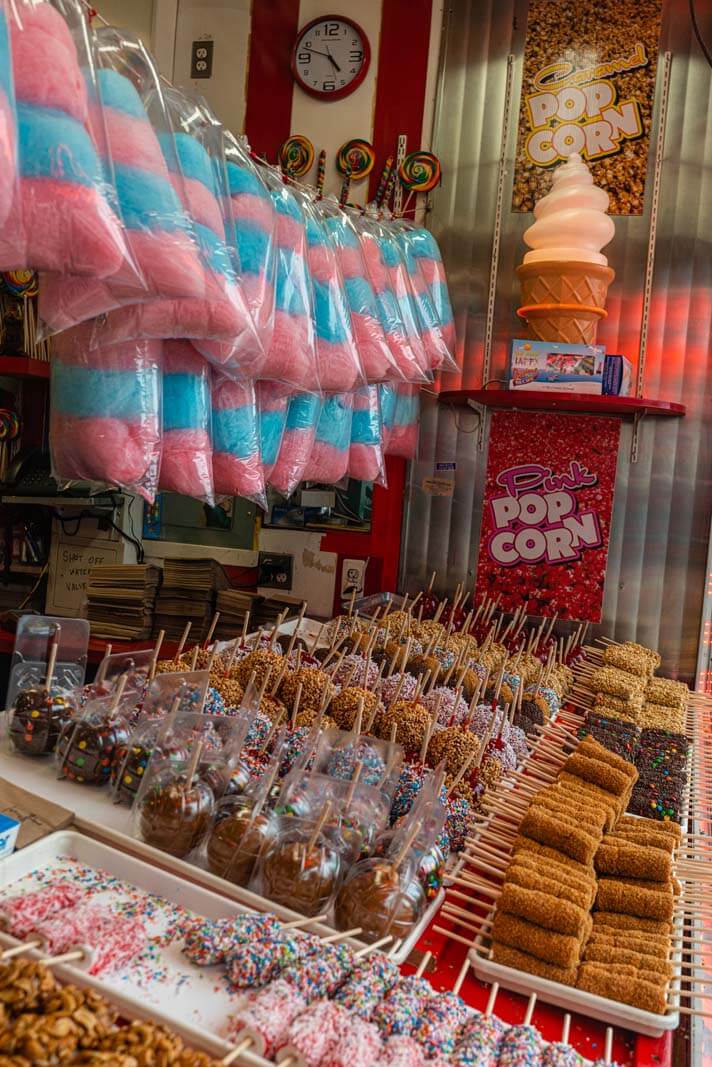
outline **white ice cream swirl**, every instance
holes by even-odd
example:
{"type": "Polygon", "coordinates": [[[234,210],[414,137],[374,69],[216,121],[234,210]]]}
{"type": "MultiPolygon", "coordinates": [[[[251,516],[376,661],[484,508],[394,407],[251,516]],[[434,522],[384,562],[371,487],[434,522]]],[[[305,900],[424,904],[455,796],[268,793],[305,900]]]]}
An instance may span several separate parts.
{"type": "Polygon", "coordinates": [[[535,223],[524,232],[524,240],[532,250],[525,255],[524,263],[555,261],[581,262],[607,265],[607,258],[599,251],[614,237],[615,229],[612,219],[606,214],[609,202],[608,193],[594,185],[590,171],[577,152],[555,170],[551,191],[537,203],[534,209],[535,223]]]}

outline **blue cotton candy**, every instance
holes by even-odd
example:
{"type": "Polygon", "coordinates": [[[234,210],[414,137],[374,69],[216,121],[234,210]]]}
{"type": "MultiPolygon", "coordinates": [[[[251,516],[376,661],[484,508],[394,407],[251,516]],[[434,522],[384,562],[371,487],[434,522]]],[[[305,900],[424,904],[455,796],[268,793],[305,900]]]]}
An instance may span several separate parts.
{"type": "Polygon", "coordinates": [[[340,394],[324,398],[316,435],[317,439],[330,445],[339,451],[346,451],[350,445],[351,432],[352,409],[349,396],[348,403],[340,394]]]}
{"type": "Polygon", "coordinates": [[[194,221],[193,225],[203,259],[213,272],[224,277],[230,282],[235,283],[236,277],[228,250],[224,242],[209,228],[194,221]]]}
{"type": "Polygon", "coordinates": [[[282,215],[290,217],[303,224],[304,224],[304,217],[297,199],[283,186],[272,191],[272,199],[277,212],[282,215]]]}
{"type": "Polygon", "coordinates": [[[399,335],[403,335],[403,328],[401,315],[398,302],[394,293],[390,288],[376,293],[376,302],[380,321],[386,333],[391,333],[399,335]]]}
{"type": "Polygon", "coordinates": [[[396,398],[394,417],[394,426],[406,426],[414,424],[418,421],[420,405],[420,397],[419,392],[412,393],[398,391],[396,398]]]}
{"type": "Polygon", "coordinates": [[[206,376],[182,372],[163,374],[163,427],[164,431],[184,429],[204,429],[209,422],[210,408],[210,397],[206,376]]]}
{"type": "Polygon", "coordinates": [[[275,297],[277,309],[291,316],[305,316],[308,312],[305,291],[303,285],[306,268],[302,257],[288,249],[279,246],[277,256],[277,272],[275,282],[275,297]]]}
{"type": "Polygon", "coordinates": [[[121,164],[115,164],[115,180],[123,221],[128,228],[154,231],[171,232],[180,231],[189,232],[189,224],[172,185],[165,179],[148,171],[121,164]]]}
{"type": "MultiPolygon", "coordinates": [[[[187,134],[178,132],[173,137],[180,169],[185,177],[199,181],[218,198],[213,169],[210,157],[202,145],[193,137],[187,134]]],[[[175,158],[170,149],[166,154],[168,165],[175,170],[175,158]]],[[[162,140],[171,135],[161,134],[162,140]]]]}
{"type": "Polygon", "coordinates": [[[321,399],[318,395],[309,393],[302,393],[291,396],[288,408],[286,426],[287,430],[311,430],[317,425],[321,408],[321,399]]]}
{"type": "Polygon", "coordinates": [[[248,221],[235,219],[235,233],[241,273],[258,275],[265,270],[266,264],[270,258],[271,246],[273,242],[272,236],[262,228],[248,221]]]}
{"type": "Polygon", "coordinates": [[[431,233],[425,229],[415,229],[407,231],[407,239],[416,257],[432,259],[437,261],[441,261],[441,254],[437,242],[431,233]]]}
{"type": "Polygon", "coordinates": [[[306,217],[306,224],[305,229],[307,242],[310,247],[316,247],[329,244],[328,238],[322,227],[316,217],[306,217]]]}
{"type": "Polygon", "coordinates": [[[340,216],[325,216],[322,221],[324,225],[340,247],[360,248],[360,244],[356,230],[350,225],[340,216]]]}
{"type": "Polygon", "coordinates": [[[48,178],[89,187],[101,186],[105,182],[99,158],[88,134],[81,124],[62,111],[38,107],[20,102],[17,106],[21,175],[27,178],[48,178]]]}
{"type": "Polygon", "coordinates": [[[214,451],[228,453],[240,459],[247,459],[257,454],[260,445],[254,407],[246,406],[240,408],[228,409],[213,409],[212,418],[212,438],[214,451]]]}
{"type": "Polygon", "coordinates": [[[56,411],[74,417],[86,418],[99,417],[110,417],[127,421],[133,421],[146,414],[152,416],[158,408],[158,368],[139,374],[129,371],[102,370],[80,365],[67,364],[55,357],[52,364],[52,402],[56,411]]]}
{"type": "Polygon", "coordinates": [[[268,467],[273,466],[276,462],[286,423],[287,414],[285,409],[281,407],[275,410],[260,410],[260,447],[263,464],[268,467]]]}
{"type": "Polygon", "coordinates": [[[330,343],[341,344],[350,342],[350,335],[347,331],[346,326],[348,313],[336,299],[337,291],[331,286],[312,278],[315,325],[318,337],[330,343]]]}
{"type": "Polygon", "coordinates": [[[391,383],[387,382],[378,386],[382,422],[385,429],[389,429],[393,426],[395,419],[395,413],[397,397],[395,386],[391,383]]]}
{"type": "Polygon", "coordinates": [[[440,281],[431,286],[431,292],[440,324],[445,325],[453,322],[453,315],[449,292],[447,285],[440,281]]]}
{"type": "Polygon", "coordinates": [[[271,200],[268,191],[256,173],[245,167],[241,167],[228,159],[227,164],[227,175],[230,194],[236,196],[247,194],[255,196],[265,200],[271,200]]]}
{"type": "Polygon", "coordinates": [[[139,119],[147,120],[146,112],[138,93],[131,81],[113,69],[107,68],[99,68],[96,72],[100,95],[103,105],[125,113],[139,119]]]}
{"type": "Polygon", "coordinates": [[[378,310],[376,294],[368,278],[352,277],[344,279],[344,288],[350,309],[354,312],[368,315],[373,318],[378,318],[378,310]]]}
{"type": "Polygon", "coordinates": [[[351,430],[351,443],[374,445],[379,445],[381,441],[381,417],[379,408],[377,386],[367,386],[358,391],[356,395],[368,395],[369,399],[368,407],[363,409],[358,407],[354,408],[353,412],[351,430]]]}
{"type": "Polygon", "coordinates": [[[401,261],[401,257],[400,250],[396,241],[392,239],[378,238],[378,244],[382,259],[386,266],[390,268],[398,266],[401,261]]]}

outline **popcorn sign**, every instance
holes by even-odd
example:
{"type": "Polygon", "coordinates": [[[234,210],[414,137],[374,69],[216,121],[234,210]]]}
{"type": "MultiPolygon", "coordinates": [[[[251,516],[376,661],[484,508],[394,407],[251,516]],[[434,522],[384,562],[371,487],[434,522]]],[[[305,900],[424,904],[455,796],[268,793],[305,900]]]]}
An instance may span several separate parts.
{"type": "Polygon", "coordinates": [[[500,597],[503,610],[512,611],[524,603],[529,613],[541,616],[552,615],[586,621],[600,621],[614,487],[620,420],[596,417],[522,412],[496,412],[492,418],[477,581],[478,594],[500,597]]]}
{"type": "Polygon", "coordinates": [[[661,0],[639,0],[633,5],[611,0],[529,0],[518,138],[512,204],[514,211],[531,211],[537,201],[549,191],[552,168],[576,151],[590,166],[595,184],[609,193],[611,215],[643,214],[646,173],[652,118],[661,18],[661,0]]]}

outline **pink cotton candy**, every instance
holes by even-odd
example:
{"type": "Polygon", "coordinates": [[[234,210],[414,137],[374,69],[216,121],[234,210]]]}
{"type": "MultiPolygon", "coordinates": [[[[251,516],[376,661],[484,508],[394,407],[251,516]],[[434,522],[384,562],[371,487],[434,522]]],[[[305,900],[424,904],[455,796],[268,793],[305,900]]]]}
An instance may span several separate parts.
{"type": "Polygon", "coordinates": [[[347,246],[343,247],[339,246],[337,252],[338,260],[342,273],[345,278],[360,278],[363,274],[363,258],[359,249],[355,249],[347,246]]]}
{"type": "Polygon", "coordinates": [[[313,358],[313,336],[310,320],[303,316],[295,317],[276,309],[273,335],[271,344],[262,368],[262,376],[266,379],[292,384],[304,391],[318,391],[319,383],[313,358]]]}
{"type": "Polygon", "coordinates": [[[277,460],[270,473],[269,480],[271,486],[284,496],[289,496],[303,478],[303,473],[313,447],[316,427],[312,429],[285,429],[277,460]]]}
{"type": "Polygon", "coordinates": [[[168,234],[147,232],[142,230],[127,230],[126,234],[129,247],[142,272],[149,290],[159,296],[169,299],[174,297],[202,299],[204,293],[204,277],[195,243],[187,232],[175,231],[168,234]]]}
{"type": "Polygon", "coordinates": [[[305,250],[305,234],[303,221],[284,214],[279,213],[277,217],[277,234],[278,242],[281,247],[289,249],[298,254],[303,254],[305,250]]]}
{"type": "Polygon", "coordinates": [[[275,218],[274,211],[270,201],[262,197],[242,192],[239,196],[233,196],[231,200],[232,214],[237,227],[241,221],[250,222],[271,234],[275,218]]]}
{"type": "Polygon", "coordinates": [[[154,130],[145,118],[139,118],[114,108],[106,107],[103,111],[103,118],[105,122],[112,160],[116,164],[121,164],[152,173],[168,180],[169,173],[154,130]]]}
{"type": "Polygon", "coordinates": [[[211,499],[213,494],[212,481],[212,450],[209,436],[206,431],[198,429],[164,430],[159,482],[160,489],[176,492],[198,499],[211,499]]]}
{"type": "Polygon", "coordinates": [[[308,262],[309,268],[312,278],[326,285],[334,284],[334,254],[332,249],[326,245],[315,245],[308,248],[308,262]]]}
{"type": "MultiPolygon", "coordinates": [[[[139,305],[135,305],[110,312],[103,323],[97,325],[94,344],[113,344],[132,338],[169,338],[184,337],[198,339],[223,337],[228,341],[239,334],[241,325],[234,308],[227,300],[213,301],[202,299],[159,300],[155,299],[139,305]]],[[[230,343],[229,352],[234,348],[230,343]]]]}
{"type": "Polygon", "coordinates": [[[349,450],[342,451],[325,442],[316,440],[302,478],[306,480],[333,484],[341,481],[348,472],[349,450]]]}
{"type": "Polygon", "coordinates": [[[16,100],[37,106],[64,111],[84,124],[88,118],[87,90],[80,68],[74,42],[65,20],[49,3],[29,3],[19,2],[18,13],[22,29],[11,14],[9,21],[16,100]]]}
{"type": "Polygon", "coordinates": [[[9,263],[4,250],[0,250],[2,270],[28,266],[41,270],[92,275],[103,278],[118,271],[124,261],[121,225],[95,188],[44,178],[22,178],[22,213],[26,244],[21,263],[11,256],[9,263]]]}
{"type": "Polygon", "coordinates": [[[171,180],[178,196],[186,209],[198,224],[205,226],[223,240],[225,239],[224,224],[219,204],[213,193],[201,182],[196,179],[171,174],[171,180]]]}
{"type": "Polygon", "coordinates": [[[371,282],[378,293],[389,289],[389,282],[388,271],[383,262],[378,244],[374,239],[362,236],[361,247],[363,255],[371,282]]]}
{"type": "Polygon", "coordinates": [[[349,451],[348,473],[350,477],[363,481],[376,481],[382,473],[382,454],[380,446],[358,443],[351,443],[349,451]]]}
{"type": "Polygon", "coordinates": [[[217,495],[238,496],[254,501],[264,500],[264,479],[262,466],[259,455],[245,459],[240,459],[228,453],[213,452],[212,463],[214,490],[217,495]]]}
{"type": "Polygon", "coordinates": [[[14,115],[7,98],[0,89],[0,167],[4,178],[0,183],[0,225],[1,227],[9,215],[18,188],[16,179],[17,165],[17,151],[15,121],[14,115]]]}
{"type": "Polygon", "coordinates": [[[352,310],[351,315],[353,332],[366,378],[369,383],[376,383],[386,380],[392,368],[381,322],[371,316],[358,313],[352,310]]]}
{"type": "Polygon", "coordinates": [[[147,499],[152,499],[152,494],[143,488],[143,484],[157,464],[160,447],[160,431],[157,421],[126,422],[115,418],[77,418],[52,412],[50,423],[50,432],[53,467],[59,480],[76,479],[115,483],[127,488],[132,488],[147,499]]]}
{"type": "Polygon", "coordinates": [[[386,454],[398,456],[409,459],[415,458],[417,454],[418,438],[418,426],[414,424],[406,426],[394,426],[389,434],[388,441],[386,448],[386,454]]]}
{"type": "Polygon", "coordinates": [[[353,349],[350,345],[331,343],[317,336],[316,343],[319,383],[324,392],[348,392],[360,383],[360,368],[354,364],[353,349]]]}

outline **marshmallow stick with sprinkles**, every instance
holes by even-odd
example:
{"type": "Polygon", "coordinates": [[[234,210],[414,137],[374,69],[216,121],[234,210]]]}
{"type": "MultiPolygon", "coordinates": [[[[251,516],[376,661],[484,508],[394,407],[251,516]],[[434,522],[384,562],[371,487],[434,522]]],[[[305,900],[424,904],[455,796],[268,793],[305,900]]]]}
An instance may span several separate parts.
{"type": "Polygon", "coordinates": [[[533,993],[530,997],[523,1025],[510,1026],[503,1038],[499,1050],[498,1067],[536,1067],[541,1064],[544,1042],[540,1034],[531,1023],[534,1008],[537,994],[533,993]]]}
{"type": "Polygon", "coordinates": [[[507,1027],[500,1019],[492,1014],[494,1005],[499,989],[498,983],[494,983],[491,988],[490,996],[484,1014],[473,1013],[466,1022],[459,1034],[450,1061],[458,1067],[497,1067],[499,1060],[499,1052],[507,1027]]]}
{"type": "Polygon", "coordinates": [[[469,967],[469,959],[466,959],[452,992],[443,992],[426,1000],[413,1033],[414,1038],[422,1045],[427,1057],[431,1059],[440,1056],[448,1058],[453,1052],[459,1030],[466,1022],[472,1012],[460,997],[459,992],[469,967]]]}
{"type": "Polygon", "coordinates": [[[377,1006],[373,1013],[373,1020],[379,1028],[383,1037],[410,1036],[415,1028],[419,1017],[426,1002],[433,994],[432,986],[422,976],[433,954],[427,951],[415,975],[401,977],[377,1006]]]}
{"type": "MultiPolygon", "coordinates": [[[[87,891],[67,881],[63,881],[56,884],[44,886],[36,890],[0,899],[0,927],[17,939],[23,939],[35,931],[38,924],[66,909],[73,907],[83,901],[87,895],[87,891]]],[[[7,958],[7,954],[3,952],[3,958],[7,958]]]]}

